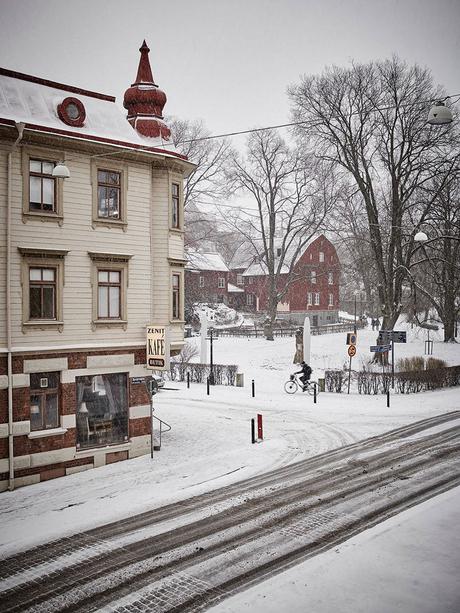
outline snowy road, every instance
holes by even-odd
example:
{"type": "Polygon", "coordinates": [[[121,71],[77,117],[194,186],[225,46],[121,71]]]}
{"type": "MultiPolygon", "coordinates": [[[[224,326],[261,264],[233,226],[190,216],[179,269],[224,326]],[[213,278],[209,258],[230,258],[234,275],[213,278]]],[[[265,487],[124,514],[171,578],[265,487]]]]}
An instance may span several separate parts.
{"type": "Polygon", "coordinates": [[[460,483],[460,411],[433,417],[269,472],[226,487],[39,547],[6,559],[0,572],[0,595],[3,611],[156,611],[192,611],[208,607],[238,590],[325,550],[400,511],[460,483]]]}

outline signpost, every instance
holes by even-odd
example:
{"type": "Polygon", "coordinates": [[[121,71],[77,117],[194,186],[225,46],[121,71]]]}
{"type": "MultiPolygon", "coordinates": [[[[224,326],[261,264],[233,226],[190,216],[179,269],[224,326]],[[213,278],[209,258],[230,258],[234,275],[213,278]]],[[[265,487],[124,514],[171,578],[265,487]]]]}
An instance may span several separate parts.
{"type": "Polygon", "coordinates": [[[392,363],[392,387],[394,390],[394,343],[406,343],[407,339],[406,335],[406,331],[386,330],[380,330],[378,337],[378,345],[383,346],[388,345],[391,340],[392,363]]]}
{"type": "Polygon", "coordinates": [[[389,344],[386,345],[383,345],[371,346],[370,349],[371,352],[380,353],[385,353],[391,350],[391,345],[389,344]]]}
{"type": "MultiPolygon", "coordinates": [[[[168,328],[165,326],[153,326],[147,326],[146,342],[147,362],[147,368],[153,370],[169,370],[170,349],[169,347],[168,328]]],[[[153,451],[155,450],[154,441],[154,437],[153,414],[154,410],[153,401],[153,395],[157,392],[158,386],[156,381],[152,378],[145,381],[150,395],[150,410],[151,432],[151,458],[153,458],[153,451]]],[[[161,429],[160,431],[160,442],[161,440],[161,429]]]]}
{"type": "MultiPolygon", "coordinates": [[[[348,392],[347,392],[349,395],[350,389],[351,371],[351,367],[352,359],[356,354],[356,346],[353,344],[349,344],[348,349],[347,351],[350,359],[349,360],[349,367],[348,388],[348,392]]],[[[349,336],[354,336],[355,338],[354,340],[356,340],[356,336],[355,334],[349,336]]],[[[348,342],[348,337],[347,340],[348,342]]]]}

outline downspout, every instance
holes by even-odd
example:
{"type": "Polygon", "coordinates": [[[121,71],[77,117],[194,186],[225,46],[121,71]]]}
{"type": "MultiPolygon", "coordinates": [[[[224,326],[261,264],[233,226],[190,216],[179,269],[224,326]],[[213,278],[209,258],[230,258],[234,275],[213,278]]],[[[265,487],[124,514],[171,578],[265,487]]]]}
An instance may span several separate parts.
{"type": "Polygon", "coordinates": [[[23,137],[23,133],[25,125],[23,122],[16,122],[16,127],[18,131],[18,137],[8,153],[7,200],[6,235],[6,321],[7,343],[7,365],[8,387],[8,432],[9,464],[9,479],[8,490],[14,490],[14,446],[13,423],[13,383],[12,360],[12,342],[11,319],[11,219],[12,197],[12,161],[13,153],[23,137]]]}

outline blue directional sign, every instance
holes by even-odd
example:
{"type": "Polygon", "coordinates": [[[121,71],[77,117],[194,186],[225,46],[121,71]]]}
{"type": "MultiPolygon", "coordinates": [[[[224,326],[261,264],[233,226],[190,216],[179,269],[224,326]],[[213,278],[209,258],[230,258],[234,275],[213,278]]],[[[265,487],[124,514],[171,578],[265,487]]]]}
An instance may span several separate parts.
{"type": "Polygon", "coordinates": [[[370,349],[371,352],[381,353],[390,351],[391,347],[391,345],[379,345],[375,346],[371,346],[370,349]]]}

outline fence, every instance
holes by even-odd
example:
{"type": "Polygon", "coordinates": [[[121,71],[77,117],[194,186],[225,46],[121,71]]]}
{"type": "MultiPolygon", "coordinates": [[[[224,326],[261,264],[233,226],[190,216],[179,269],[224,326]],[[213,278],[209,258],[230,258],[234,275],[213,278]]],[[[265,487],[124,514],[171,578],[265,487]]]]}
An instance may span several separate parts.
{"type": "MultiPolygon", "coordinates": [[[[236,328],[226,328],[222,329],[216,328],[214,330],[214,337],[246,337],[263,338],[265,335],[263,328],[245,327],[240,327],[236,328]]],[[[311,327],[311,335],[319,335],[333,333],[348,332],[352,331],[354,326],[353,322],[348,323],[326,324],[326,325],[311,327]]],[[[301,326],[290,327],[274,328],[273,333],[274,337],[290,337],[295,336],[296,332],[301,326]]],[[[356,325],[359,329],[363,327],[362,323],[358,321],[356,325]]]]}

